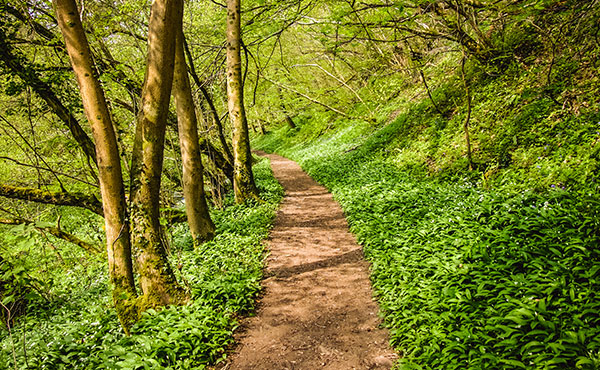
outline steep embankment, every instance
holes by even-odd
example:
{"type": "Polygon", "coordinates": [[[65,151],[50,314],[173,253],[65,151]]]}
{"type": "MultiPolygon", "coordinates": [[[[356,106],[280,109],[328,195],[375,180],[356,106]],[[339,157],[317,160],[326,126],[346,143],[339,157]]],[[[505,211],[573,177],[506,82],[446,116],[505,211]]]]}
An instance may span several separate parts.
{"type": "MultiPolygon", "coordinates": [[[[404,104],[391,122],[374,126],[362,121],[328,121],[325,115],[300,114],[296,131],[282,126],[255,140],[255,144],[265,151],[274,151],[298,161],[307,172],[333,192],[372,265],[372,280],[396,349],[401,353],[400,368],[455,369],[528,368],[553,369],[576,368],[592,369],[600,367],[600,296],[600,201],[597,184],[600,121],[595,97],[587,96],[579,114],[551,102],[540,89],[526,88],[535,76],[525,73],[494,78],[480,78],[475,86],[472,124],[475,170],[468,171],[461,129],[465,111],[456,107],[446,115],[437,114],[426,96],[421,102],[404,104]]],[[[443,107],[442,96],[457,96],[459,85],[446,84],[433,93],[443,107]]]]}

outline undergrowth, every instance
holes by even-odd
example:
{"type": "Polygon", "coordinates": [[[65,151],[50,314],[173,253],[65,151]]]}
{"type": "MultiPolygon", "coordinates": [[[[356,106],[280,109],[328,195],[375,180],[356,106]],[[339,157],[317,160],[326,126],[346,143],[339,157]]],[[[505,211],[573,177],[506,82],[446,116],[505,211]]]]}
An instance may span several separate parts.
{"type": "Polygon", "coordinates": [[[224,358],[226,349],[232,342],[232,334],[237,326],[237,316],[251,311],[260,288],[264,251],[261,242],[266,237],[283,191],[270,172],[268,161],[263,161],[254,167],[256,181],[264,203],[235,205],[231,196],[226,201],[226,207],[211,212],[217,227],[217,235],[214,240],[203,244],[199,250],[194,250],[188,228],[182,224],[173,226],[170,231],[172,238],[171,262],[178,268],[180,282],[191,291],[192,303],[182,307],[171,306],[160,311],[148,310],[133,328],[129,337],[124,335],[112,306],[104,257],[98,257],[91,261],[88,256],[80,256],[80,263],[73,264],[66,275],[57,276],[46,298],[31,302],[26,315],[17,319],[9,335],[5,326],[1,332],[3,339],[0,345],[0,368],[14,369],[204,369],[208,364],[218,362],[224,358]]]}
{"type": "MultiPolygon", "coordinates": [[[[455,106],[447,117],[435,114],[428,99],[405,105],[392,121],[374,126],[366,122],[344,120],[330,121],[326,115],[302,117],[296,130],[280,125],[254,141],[263,150],[277,152],[298,161],[311,176],[330,189],[340,203],[371,265],[371,278],[392,344],[400,354],[397,369],[600,369],[600,253],[600,200],[597,183],[598,159],[598,112],[590,103],[597,104],[597,97],[585,96],[587,107],[577,114],[565,111],[535,91],[520,90],[535,77],[526,73],[506,81],[506,77],[481,79],[474,89],[475,100],[472,121],[475,169],[468,172],[461,131],[465,107],[455,106]]],[[[433,97],[454,96],[460,85],[448,83],[435,92],[433,97]]]]}

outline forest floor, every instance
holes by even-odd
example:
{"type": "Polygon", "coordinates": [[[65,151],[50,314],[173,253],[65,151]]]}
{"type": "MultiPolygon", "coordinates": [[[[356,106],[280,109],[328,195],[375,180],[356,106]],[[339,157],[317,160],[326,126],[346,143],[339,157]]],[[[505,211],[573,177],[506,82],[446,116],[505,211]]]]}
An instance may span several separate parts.
{"type": "Polygon", "coordinates": [[[247,369],[299,370],[318,369],[342,370],[359,369],[391,369],[396,355],[389,345],[388,333],[379,327],[378,307],[373,299],[368,273],[368,264],[363,258],[362,250],[349,230],[341,208],[326,189],[315,182],[294,162],[277,155],[265,155],[270,159],[274,175],[284,188],[286,193],[267,243],[269,253],[263,286],[263,292],[256,315],[243,321],[236,338],[237,346],[226,362],[218,366],[220,370],[247,369]]]}

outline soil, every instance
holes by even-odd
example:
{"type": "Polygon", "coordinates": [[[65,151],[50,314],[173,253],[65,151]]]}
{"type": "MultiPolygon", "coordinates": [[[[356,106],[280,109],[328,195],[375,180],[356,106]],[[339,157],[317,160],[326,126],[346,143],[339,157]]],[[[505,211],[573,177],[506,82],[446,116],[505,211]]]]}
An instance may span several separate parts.
{"type": "Polygon", "coordinates": [[[388,333],[379,327],[378,307],[373,300],[368,274],[369,264],[364,261],[362,250],[350,232],[342,211],[329,192],[304,173],[296,163],[280,156],[261,153],[269,158],[275,176],[285,189],[286,195],[277,214],[273,228],[267,241],[269,253],[263,284],[264,291],[256,315],[242,321],[242,327],[236,336],[237,348],[218,369],[312,370],[317,369],[343,370],[360,369],[390,369],[397,356],[389,346],[388,333]]]}

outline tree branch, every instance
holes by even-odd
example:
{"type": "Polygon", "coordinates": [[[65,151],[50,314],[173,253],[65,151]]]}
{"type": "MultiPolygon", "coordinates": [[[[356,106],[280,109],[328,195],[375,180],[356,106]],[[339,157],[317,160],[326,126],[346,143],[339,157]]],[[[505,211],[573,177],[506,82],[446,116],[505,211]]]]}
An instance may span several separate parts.
{"type": "MultiPolygon", "coordinates": [[[[53,91],[51,86],[42,80],[37,71],[32,68],[28,60],[10,44],[4,32],[0,30],[0,58],[9,69],[36,92],[69,129],[73,137],[87,156],[96,164],[96,156],[94,143],[83,129],[78,121],[68,109],[63,104],[53,91]]],[[[5,23],[0,20],[0,24],[5,23]]]]}
{"type": "Polygon", "coordinates": [[[61,43],[59,38],[55,36],[52,32],[42,25],[31,18],[31,16],[15,8],[9,4],[6,4],[6,12],[12,15],[23,23],[29,25],[38,35],[47,40],[51,42],[48,46],[58,47],[64,50],[64,45],[61,43]]]}
{"type": "Polygon", "coordinates": [[[210,112],[218,129],[218,137],[227,160],[231,165],[233,162],[233,156],[224,135],[222,121],[219,116],[212,98],[206,88],[202,83],[196,71],[193,61],[192,55],[187,42],[184,37],[184,49],[189,68],[189,73],[203,95],[209,106],[210,112]]]}
{"type": "Polygon", "coordinates": [[[49,226],[38,226],[34,221],[23,219],[18,218],[16,219],[0,219],[0,224],[9,225],[18,225],[22,224],[31,225],[40,232],[46,232],[58,238],[66,241],[76,245],[80,247],[89,253],[96,254],[101,253],[101,248],[97,245],[86,242],[74,235],[70,233],[64,231],[60,229],[60,225],[57,221],[57,227],[49,226]]]}
{"type": "Polygon", "coordinates": [[[337,109],[319,101],[290,87],[281,84],[275,81],[271,80],[264,76],[263,77],[264,79],[273,84],[287,90],[292,92],[312,102],[322,106],[326,108],[327,109],[339,114],[344,117],[347,118],[351,119],[353,117],[351,117],[345,113],[337,109]]]}
{"type": "Polygon", "coordinates": [[[0,196],[7,198],[25,200],[40,203],[67,206],[81,207],[89,210],[103,217],[103,211],[101,202],[94,196],[80,193],[54,192],[31,188],[15,187],[8,185],[0,184],[0,196]]]}
{"type": "Polygon", "coordinates": [[[49,171],[54,173],[57,175],[63,176],[69,178],[73,180],[78,181],[90,186],[97,187],[98,187],[98,184],[92,183],[85,180],[80,179],[74,176],[58,171],[50,170],[49,168],[33,165],[35,164],[30,164],[18,161],[18,160],[5,156],[0,156],[0,160],[7,160],[12,162],[20,166],[29,167],[34,168],[38,170],[49,171]]]}

